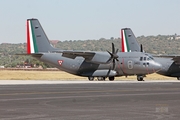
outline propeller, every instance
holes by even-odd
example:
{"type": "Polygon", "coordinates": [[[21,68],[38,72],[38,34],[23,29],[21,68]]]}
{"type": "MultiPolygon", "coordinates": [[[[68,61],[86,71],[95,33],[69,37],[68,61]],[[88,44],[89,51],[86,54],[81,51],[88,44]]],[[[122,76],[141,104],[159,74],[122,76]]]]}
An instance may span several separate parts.
{"type": "MultiPolygon", "coordinates": [[[[108,63],[112,62],[113,64],[113,68],[112,70],[110,66],[108,73],[107,71],[107,73],[106,77],[108,77],[110,73],[110,71],[115,69],[115,62],[118,61],[119,62],[118,58],[120,56],[117,55],[118,51],[118,49],[115,50],[114,43],[112,43],[112,53],[108,51],[107,51],[110,55],[110,57],[106,63],[108,63]]],[[[120,66],[120,64],[118,63],[119,68],[121,69],[124,75],[126,75],[126,74],[122,69],[120,66]]]]}
{"type": "Polygon", "coordinates": [[[116,49],[115,51],[114,43],[112,43],[112,53],[108,51],[107,51],[110,55],[110,57],[106,63],[108,63],[112,62],[113,64],[113,71],[115,68],[115,61],[119,61],[118,58],[119,56],[117,54],[119,49],[116,49]]]}

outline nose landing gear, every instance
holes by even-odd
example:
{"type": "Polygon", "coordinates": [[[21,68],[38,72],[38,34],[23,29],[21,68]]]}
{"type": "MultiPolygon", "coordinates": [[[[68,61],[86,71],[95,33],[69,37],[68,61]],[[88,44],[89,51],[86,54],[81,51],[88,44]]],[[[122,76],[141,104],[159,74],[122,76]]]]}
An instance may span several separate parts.
{"type": "MultiPolygon", "coordinates": [[[[97,77],[97,80],[100,81],[105,81],[106,77],[97,77]]],[[[108,77],[109,79],[109,81],[114,81],[115,77],[113,75],[112,77],[108,77]]],[[[89,81],[94,81],[94,77],[90,76],[88,78],[89,81]]]]}
{"type": "Polygon", "coordinates": [[[115,77],[113,76],[111,77],[109,77],[109,81],[114,81],[115,77]]]}
{"type": "Polygon", "coordinates": [[[144,79],[142,79],[146,76],[142,75],[137,75],[137,80],[140,81],[144,81],[144,79]]]}
{"type": "Polygon", "coordinates": [[[89,82],[90,81],[93,81],[94,79],[94,77],[88,77],[89,82]]]}

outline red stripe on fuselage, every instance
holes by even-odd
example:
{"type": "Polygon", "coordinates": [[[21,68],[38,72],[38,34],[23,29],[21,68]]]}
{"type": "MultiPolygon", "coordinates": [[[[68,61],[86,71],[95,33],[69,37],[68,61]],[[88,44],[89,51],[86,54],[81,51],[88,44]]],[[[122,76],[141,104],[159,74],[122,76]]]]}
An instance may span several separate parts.
{"type": "Polygon", "coordinates": [[[121,30],[121,37],[122,43],[121,41],[122,47],[122,52],[125,52],[124,47],[124,39],[123,34],[123,30],[121,30]]]}
{"type": "Polygon", "coordinates": [[[30,42],[30,34],[29,31],[30,33],[29,28],[30,27],[28,21],[27,22],[27,54],[30,54],[31,53],[30,42]]]}

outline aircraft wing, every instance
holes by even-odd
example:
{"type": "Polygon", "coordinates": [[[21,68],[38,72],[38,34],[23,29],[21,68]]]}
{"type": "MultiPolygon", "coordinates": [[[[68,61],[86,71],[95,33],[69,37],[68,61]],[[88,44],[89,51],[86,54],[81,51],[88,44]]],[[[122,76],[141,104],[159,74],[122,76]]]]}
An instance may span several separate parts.
{"type": "Polygon", "coordinates": [[[77,51],[58,51],[58,53],[62,53],[62,56],[65,57],[69,58],[74,59],[79,56],[84,58],[89,61],[94,57],[95,53],[96,52],[91,52],[77,51]]]}
{"type": "Polygon", "coordinates": [[[158,56],[154,56],[157,57],[170,58],[172,58],[173,61],[177,63],[180,63],[180,55],[156,55],[158,56]]]}

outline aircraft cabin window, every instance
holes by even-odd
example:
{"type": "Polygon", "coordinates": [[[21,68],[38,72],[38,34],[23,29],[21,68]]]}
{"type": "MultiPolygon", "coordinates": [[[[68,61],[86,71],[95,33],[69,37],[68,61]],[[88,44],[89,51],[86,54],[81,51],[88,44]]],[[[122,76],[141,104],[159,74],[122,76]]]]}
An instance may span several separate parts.
{"type": "Polygon", "coordinates": [[[149,66],[149,63],[147,63],[147,66],[149,66]]]}
{"type": "Polygon", "coordinates": [[[143,57],[140,57],[140,61],[144,60],[143,59],[143,57]]]}
{"type": "Polygon", "coordinates": [[[147,66],[145,65],[147,64],[143,63],[143,67],[147,66]]]}
{"type": "Polygon", "coordinates": [[[146,61],[146,57],[144,57],[144,61],[146,61]]]}

